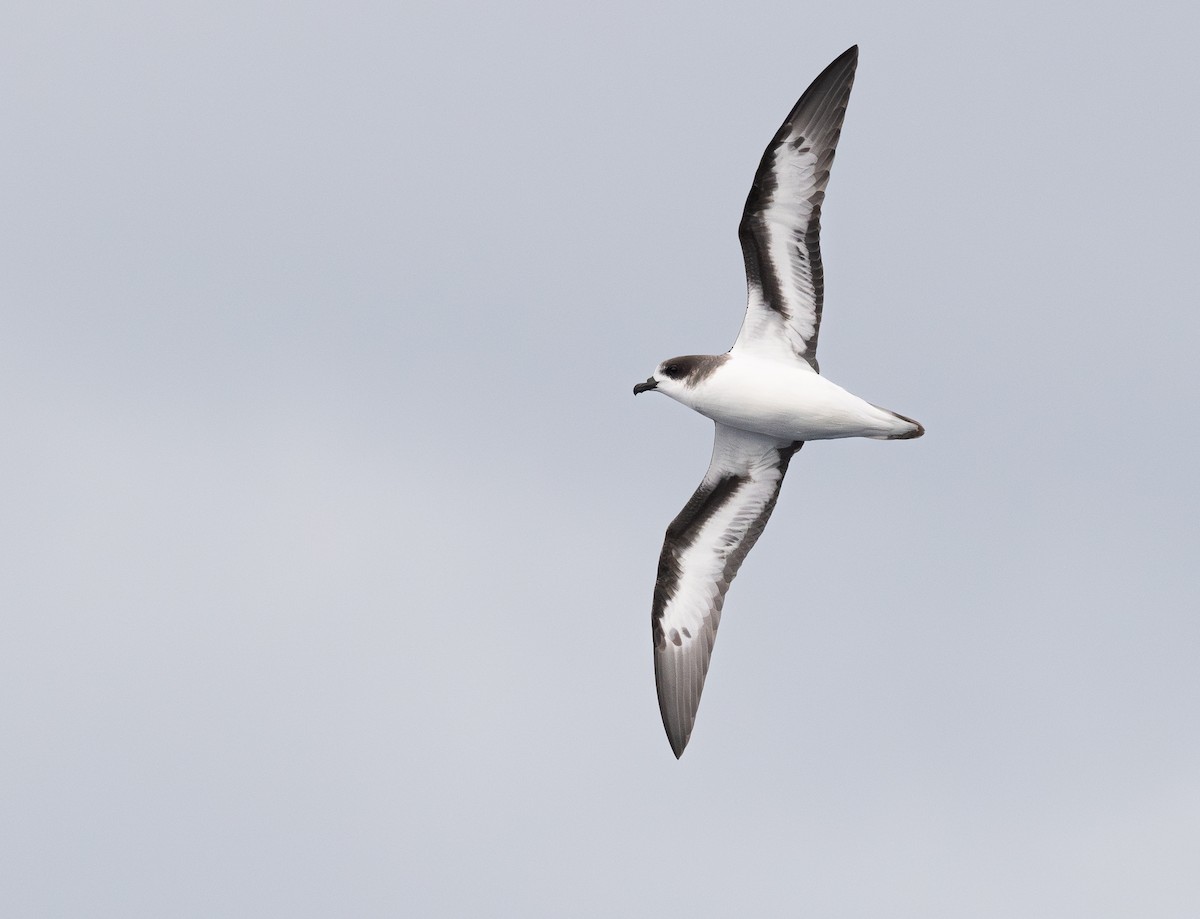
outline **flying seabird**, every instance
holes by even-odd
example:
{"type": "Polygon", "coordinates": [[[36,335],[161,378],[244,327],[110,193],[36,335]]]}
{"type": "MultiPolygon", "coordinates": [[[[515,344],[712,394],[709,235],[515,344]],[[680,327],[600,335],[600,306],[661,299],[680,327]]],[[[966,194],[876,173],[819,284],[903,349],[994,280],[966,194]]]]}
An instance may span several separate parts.
{"type": "Polygon", "coordinates": [[[709,468],[696,492],[666,530],[652,602],[652,633],[658,699],[664,726],[675,756],[680,757],[691,735],[727,589],[771,516],[790,460],[806,441],[853,437],[893,440],[921,437],[925,429],[912,419],[864,401],[821,376],[815,354],[823,303],[824,279],[819,243],[821,208],[857,64],[858,48],[853,46],[831,63],[806,90],[765,150],[749,193],[738,230],[747,274],[748,300],[742,328],[726,354],[681,356],[662,361],[650,378],[634,387],[634,394],[659,391],[716,422],[714,448],[709,468]]]}

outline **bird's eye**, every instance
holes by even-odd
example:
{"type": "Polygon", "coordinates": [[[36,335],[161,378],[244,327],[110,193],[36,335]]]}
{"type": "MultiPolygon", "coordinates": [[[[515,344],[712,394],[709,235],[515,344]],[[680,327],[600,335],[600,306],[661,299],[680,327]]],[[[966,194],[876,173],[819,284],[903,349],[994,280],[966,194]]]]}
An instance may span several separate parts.
{"type": "Polygon", "coordinates": [[[668,376],[673,378],[678,375],[680,370],[679,365],[671,363],[664,366],[664,373],[668,376]]]}

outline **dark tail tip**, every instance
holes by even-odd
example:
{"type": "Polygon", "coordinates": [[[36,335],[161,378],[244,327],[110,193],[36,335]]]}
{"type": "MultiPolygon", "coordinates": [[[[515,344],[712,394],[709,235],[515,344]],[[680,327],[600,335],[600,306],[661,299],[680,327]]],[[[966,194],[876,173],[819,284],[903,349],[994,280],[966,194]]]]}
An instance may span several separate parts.
{"type": "Polygon", "coordinates": [[[887,439],[914,439],[923,436],[925,432],[924,426],[915,420],[894,412],[893,413],[896,417],[915,426],[915,430],[893,436],[887,439]]]}

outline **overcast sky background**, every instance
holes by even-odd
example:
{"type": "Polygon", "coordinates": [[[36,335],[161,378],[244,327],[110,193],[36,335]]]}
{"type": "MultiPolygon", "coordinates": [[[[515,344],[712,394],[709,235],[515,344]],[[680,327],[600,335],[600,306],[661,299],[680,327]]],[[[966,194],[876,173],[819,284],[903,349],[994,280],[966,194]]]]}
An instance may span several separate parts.
{"type": "Polygon", "coordinates": [[[15,917],[505,916],[1194,917],[1200,912],[1200,648],[1197,224],[1200,148],[1199,14],[1186,4],[715,4],[237,3],[6,3],[0,15],[0,912],[15,917]],[[824,211],[827,302],[819,358],[832,380],[927,425],[921,441],[813,443],[794,462],[773,520],[732,589],[692,743],[677,763],[662,732],[653,683],[648,609],[662,534],[708,464],[712,424],[663,397],[630,395],[662,357],[727,349],[740,323],[745,291],[735,226],[760,153],[809,80],[853,42],[863,54],[824,211]]]}

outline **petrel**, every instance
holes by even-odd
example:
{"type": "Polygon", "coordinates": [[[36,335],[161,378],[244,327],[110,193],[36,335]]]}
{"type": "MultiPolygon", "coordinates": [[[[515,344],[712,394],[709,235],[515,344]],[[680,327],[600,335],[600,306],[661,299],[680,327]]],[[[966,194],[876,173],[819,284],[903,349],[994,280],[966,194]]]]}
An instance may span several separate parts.
{"type": "Polygon", "coordinates": [[[634,387],[634,394],[659,391],[716,422],[714,448],[708,469],[698,489],[666,530],[652,601],[652,634],[658,699],[664,726],[675,757],[681,756],[691,735],[727,590],[772,513],[790,460],[806,441],[853,437],[893,440],[921,437],[925,430],[917,421],[862,400],[821,375],[815,355],[823,304],[824,278],[819,243],[821,208],[857,64],[858,48],[853,46],[832,62],[805,91],[765,150],[747,199],[738,231],[747,275],[748,299],[743,325],[730,351],[719,355],[686,355],[662,361],[650,378],[634,387]]]}

